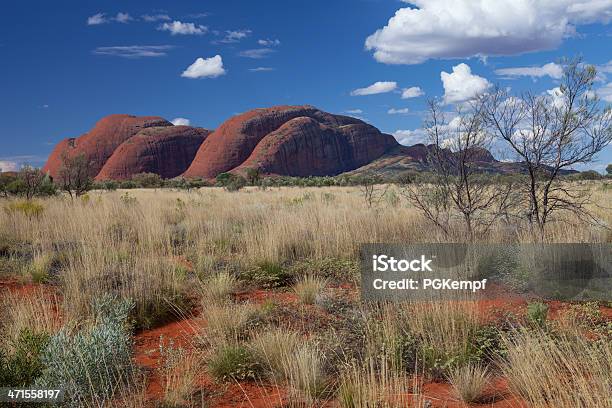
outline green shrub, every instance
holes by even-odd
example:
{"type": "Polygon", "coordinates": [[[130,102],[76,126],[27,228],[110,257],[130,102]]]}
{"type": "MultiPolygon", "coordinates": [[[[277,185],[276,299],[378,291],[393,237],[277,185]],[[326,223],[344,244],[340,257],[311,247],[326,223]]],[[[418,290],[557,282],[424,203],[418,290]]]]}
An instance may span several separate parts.
{"type": "Polygon", "coordinates": [[[243,177],[230,173],[220,173],[216,178],[216,186],[223,187],[228,191],[237,191],[241,189],[247,185],[247,181],[243,177]]]}
{"type": "Polygon", "coordinates": [[[7,387],[26,387],[32,385],[37,378],[42,374],[44,366],[41,360],[41,355],[49,341],[49,335],[45,333],[35,333],[28,329],[23,329],[20,333],[17,339],[12,342],[13,352],[9,354],[0,350],[0,386],[7,387]]]}
{"type": "Polygon", "coordinates": [[[38,256],[35,256],[30,263],[25,266],[22,271],[23,275],[29,276],[34,283],[44,283],[49,280],[52,270],[57,267],[59,261],[56,257],[54,253],[45,253],[38,256]]]}
{"type": "Polygon", "coordinates": [[[548,312],[548,307],[545,303],[539,302],[536,302],[528,304],[527,309],[527,318],[530,323],[536,326],[540,327],[544,327],[546,323],[548,312]]]}
{"type": "Polygon", "coordinates": [[[240,276],[241,279],[255,284],[264,288],[272,288],[288,286],[293,282],[293,275],[286,271],[280,263],[268,261],[260,261],[257,265],[242,272],[240,276]]]}
{"type": "Polygon", "coordinates": [[[209,368],[211,375],[219,381],[244,380],[254,380],[260,377],[263,368],[258,364],[249,350],[243,346],[235,345],[226,345],[216,350],[211,357],[209,363],[209,368]]]}
{"type": "Polygon", "coordinates": [[[155,188],[163,186],[163,181],[159,175],[154,173],[140,173],[132,176],[131,180],[135,183],[141,187],[146,188],[155,188]]]}
{"type": "Polygon", "coordinates": [[[30,219],[35,218],[39,218],[42,214],[44,210],[44,206],[43,205],[31,200],[22,200],[18,201],[14,201],[5,206],[5,213],[10,214],[21,213],[30,219]]]}
{"type": "Polygon", "coordinates": [[[52,336],[41,357],[44,368],[40,377],[34,385],[39,388],[64,388],[70,405],[85,405],[93,403],[99,405],[112,399],[119,385],[127,383],[131,380],[132,366],[132,356],[131,352],[132,340],[127,324],[129,314],[133,306],[132,302],[118,300],[110,296],[105,296],[93,303],[94,317],[93,324],[75,333],[71,333],[65,329],[52,336]]]}

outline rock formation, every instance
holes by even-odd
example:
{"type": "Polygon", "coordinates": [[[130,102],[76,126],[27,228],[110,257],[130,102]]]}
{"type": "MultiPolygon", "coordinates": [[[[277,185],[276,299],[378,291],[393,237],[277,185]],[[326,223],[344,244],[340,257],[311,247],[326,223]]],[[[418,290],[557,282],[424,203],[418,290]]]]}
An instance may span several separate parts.
{"type": "Polygon", "coordinates": [[[104,117],[96,123],[93,129],[79,137],[75,138],[64,139],[56,146],[42,170],[49,173],[52,177],[56,177],[62,164],[62,155],[68,155],[85,154],[90,163],[90,176],[95,177],[118,146],[146,127],[173,126],[171,123],[160,117],[154,116],[146,116],[140,117],[122,114],[115,114],[104,117]]]}
{"type": "Polygon", "coordinates": [[[140,173],[154,173],[159,175],[163,178],[173,178],[183,173],[191,163],[200,146],[210,132],[205,129],[186,126],[163,126],[143,129],[117,147],[114,152],[106,162],[96,177],[96,180],[122,180],[129,179],[134,175],[140,173]]]}
{"type": "Polygon", "coordinates": [[[359,167],[380,156],[387,150],[398,144],[392,136],[380,133],[377,129],[355,118],[330,114],[308,106],[281,106],[264,109],[256,109],[234,117],[225,122],[205,140],[184,176],[189,177],[214,178],[220,173],[234,170],[239,173],[247,168],[255,168],[266,174],[278,174],[296,176],[321,175],[333,175],[359,167]]]}

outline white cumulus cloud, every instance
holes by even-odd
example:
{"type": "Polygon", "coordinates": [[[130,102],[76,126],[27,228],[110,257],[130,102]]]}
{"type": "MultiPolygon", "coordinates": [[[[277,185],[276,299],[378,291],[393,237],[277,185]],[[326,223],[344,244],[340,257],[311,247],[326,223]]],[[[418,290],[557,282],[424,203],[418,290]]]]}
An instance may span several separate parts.
{"type": "Polygon", "coordinates": [[[258,44],[267,47],[276,46],[280,45],[280,41],[277,39],[260,39],[259,41],[258,39],[258,44]]]}
{"type": "Polygon", "coordinates": [[[446,104],[462,102],[473,98],[477,95],[486,91],[491,85],[487,79],[471,73],[471,69],[466,63],[462,63],[452,68],[453,73],[441,72],[441,78],[444,89],[444,100],[446,104]]]}
{"type": "Polygon", "coordinates": [[[196,25],[193,23],[186,23],[179,21],[173,21],[169,23],[164,23],[158,27],[158,30],[165,31],[169,31],[173,35],[201,35],[205,34],[208,30],[207,26],[200,25],[196,25]]]}
{"type": "Polygon", "coordinates": [[[611,82],[596,90],[597,95],[603,100],[607,102],[612,103],[612,82],[611,82]]]}
{"type": "Polygon", "coordinates": [[[172,120],[171,121],[172,124],[176,126],[189,126],[190,124],[191,123],[189,119],[179,117],[172,120]]]}
{"type": "Polygon", "coordinates": [[[392,134],[398,142],[403,145],[412,145],[420,143],[423,143],[427,141],[427,133],[425,129],[419,128],[420,129],[408,130],[397,130],[394,132],[392,134]]]}
{"type": "Polygon", "coordinates": [[[563,68],[561,65],[554,63],[549,63],[539,67],[524,67],[508,68],[498,69],[494,72],[499,75],[513,77],[524,76],[528,76],[533,78],[537,78],[541,77],[548,76],[554,79],[560,79],[563,75],[563,68]]]}
{"type": "Polygon", "coordinates": [[[118,12],[114,19],[116,22],[123,23],[127,23],[133,19],[128,13],[118,12]]]}
{"type": "Polygon", "coordinates": [[[108,21],[105,15],[105,13],[98,13],[88,17],[87,21],[87,25],[97,25],[106,23],[108,21]]]}
{"type": "Polygon", "coordinates": [[[408,99],[418,97],[424,95],[424,93],[421,89],[420,87],[409,87],[411,88],[407,88],[403,89],[401,97],[403,99],[408,99]]]}
{"type": "Polygon", "coordinates": [[[194,63],[189,66],[181,75],[182,77],[195,79],[198,78],[215,78],[225,74],[226,72],[223,66],[222,56],[216,54],[214,57],[208,58],[197,58],[194,63]]]}
{"type": "Polygon", "coordinates": [[[219,42],[224,43],[235,43],[249,36],[252,32],[252,31],[248,29],[244,29],[242,30],[229,30],[225,32],[225,35],[223,39],[219,40],[219,42]]]}
{"type": "Polygon", "coordinates": [[[391,64],[418,64],[433,58],[466,58],[474,56],[514,55],[541,50],[556,48],[568,36],[574,34],[578,25],[593,23],[607,24],[612,18],[612,0],[455,0],[404,0],[411,5],[400,9],[388,21],[386,25],[368,37],[365,42],[366,49],[373,51],[376,61],[391,64]]]}
{"type": "Polygon", "coordinates": [[[378,94],[385,93],[393,91],[397,88],[397,83],[393,81],[379,81],[367,87],[355,89],[351,93],[352,96],[358,96],[378,94]]]}
{"type": "Polygon", "coordinates": [[[409,108],[402,108],[398,109],[394,108],[392,108],[388,110],[387,113],[393,115],[404,115],[409,113],[410,112],[409,108]]]}
{"type": "Polygon", "coordinates": [[[0,160],[0,172],[18,171],[19,167],[18,163],[14,161],[4,160],[0,160]]]}

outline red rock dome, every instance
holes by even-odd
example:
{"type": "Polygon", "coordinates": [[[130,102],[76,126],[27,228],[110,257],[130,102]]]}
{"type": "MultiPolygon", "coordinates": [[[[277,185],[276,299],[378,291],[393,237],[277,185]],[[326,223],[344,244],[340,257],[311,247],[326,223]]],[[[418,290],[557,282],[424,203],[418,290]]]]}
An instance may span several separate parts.
{"type": "Polygon", "coordinates": [[[235,169],[239,171],[248,167],[258,168],[264,173],[271,173],[300,176],[337,174],[343,171],[354,169],[381,155],[389,148],[398,144],[392,136],[382,134],[375,128],[355,118],[330,114],[308,105],[304,106],[280,106],[263,109],[256,109],[234,117],[226,121],[204,141],[191,165],[184,174],[185,177],[215,178],[220,173],[235,169]]]}
{"type": "Polygon", "coordinates": [[[143,129],[148,127],[171,126],[173,125],[161,117],[153,116],[146,116],[140,117],[122,114],[114,114],[103,118],[88,132],[77,138],[64,139],[55,147],[43,169],[44,172],[48,172],[51,176],[56,177],[62,163],[62,155],[67,154],[71,155],[85,153],[90,163],[90,176],[95,177],[108,159],[119,145],[143,129]]]}
{"type": "Polygon", "coordinates": [[[154,173],[159,175],[163,178],[173,178],[183,173],[191,163],[200,146],[210,132],[205,129],[186,126],[165,126],[161,127],[151,127],[142,130],[118,146],[106,162],[96,177],[96,180],[122,180],[129,179],[134,175],[140,173],[154,173]]]}

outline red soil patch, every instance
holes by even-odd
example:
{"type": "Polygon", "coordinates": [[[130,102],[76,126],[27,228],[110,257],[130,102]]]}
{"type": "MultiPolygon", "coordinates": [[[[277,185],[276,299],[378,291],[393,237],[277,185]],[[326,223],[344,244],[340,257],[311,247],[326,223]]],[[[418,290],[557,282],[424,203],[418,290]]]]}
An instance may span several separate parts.
{"type": "Polygon", "coordinates": [[[298,300],[296,295],[291,292],[286,292],[274,291],[259,289],[248,291],[242,291],[235,294],[235,299],[238,301],[243,302],[247,301],[256,304],[261,304],[267,301],[271,301],[276,303],[289,304],[297,303],[298,300]]]}
{"type": "Polygon", "coordinates": [[[31,296],[38,295],[40,292],[51,295],[57,295],[57,290],[53,286],[44,284],[25,282],[17,278],[10,278],[8,279],[0,280],[0,297],[4,291],[21,296],[31,296]]]}
{"type": "Polygon", "coordinates": [[[422,390],[425,399],[430,400],[432,404],[432,408],[454,408],[477,407],[504,408],[527,408],[528,406],[524,401],[510,394],[506,380],[502,378],[496,378],[485,391],[481,402],[477,403],[467,404],[461,401],[455,394],[451,385],[447,383],[441,383],[435,382],[424,384],[422,390]]]}

